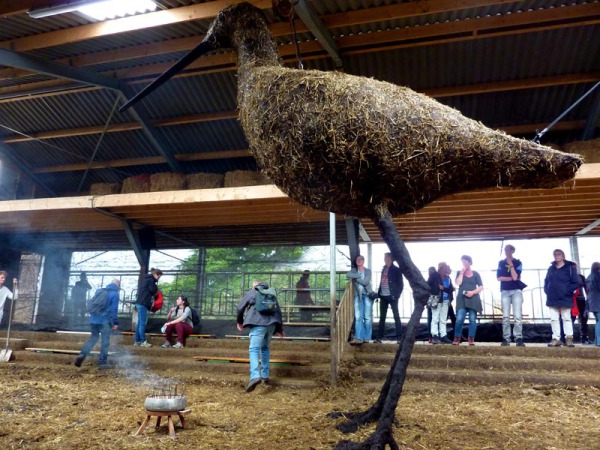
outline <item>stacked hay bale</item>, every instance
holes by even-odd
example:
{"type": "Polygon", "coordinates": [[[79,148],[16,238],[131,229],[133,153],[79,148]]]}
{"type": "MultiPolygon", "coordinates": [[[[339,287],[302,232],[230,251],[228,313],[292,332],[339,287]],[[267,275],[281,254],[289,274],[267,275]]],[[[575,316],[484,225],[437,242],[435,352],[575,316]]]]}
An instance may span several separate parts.
{"type": "Polygon", "coordinates": [[[569,143],[564,146],[565,151],[569,153],[574,153],[579,154],[583,156],[586,163],[600,163],[600,138],[586,141],[576,141],[569,143]]]}
{"type": "Polygon", "coordinates": [[[206,189],[219,188],[223,187],[224,183],[224,175],[220,174],[212,173],[202,173],[188,174],[186,177],[187,189],[206,189]]]}
{"type": "Polygon", "coordinates": [[[252,186],[259,185],[272,184],[268,177],[261,172],[249,171],[245,171],[239,170],[237,171],[230,171],[225,174],[224,183],[224,187],[231,187],[252,186]]]}
{"type": "Polygon", "coordinates": [[[184,174],[178,173],[169,173],[159,173],[151,175],[150,180],[150,184],[149,188],[150,192],[168,191],[181,190],[185,189],[186,183],[186,178],[184,174]]]}
{"type": "Polygon", "coordinates": [[[150,175],[144,174],[126,178],[123,182],[121,193],[126,194],[131,193],[148,192],[150,184],[150,175]]]}
{"type": "Polygon", "coordinates": [[[95,196],[100,195],[108,195],[120,193],[119,192],[120,185],[117,183],[93,183],[90,188],[90,194],[95,196]]]}

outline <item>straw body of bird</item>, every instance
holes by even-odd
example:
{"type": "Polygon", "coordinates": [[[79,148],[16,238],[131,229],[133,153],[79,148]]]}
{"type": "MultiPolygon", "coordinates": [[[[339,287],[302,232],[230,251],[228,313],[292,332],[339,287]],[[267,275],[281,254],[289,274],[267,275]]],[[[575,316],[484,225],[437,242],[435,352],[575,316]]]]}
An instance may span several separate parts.
{"type": "Polygon", "coordinates": [[[223,11],[216,21],[212,31],[236,50],[239,58],[238,104],[241,124],[250,145],[250,151],[274,183],[296,201],[317,209],[360,216],[372,216],[377,205],[385,205],[393,215],[414,211],[442,196],[463,191],[498,186],[526,188],[543,188],[554,187],[573,177],[582,162],[578,155],[570,155],[490,129],[480,123],[465,117],[459,112],[411,89],[372,79],[335,72],[303,71],[282,67],[264,17],[260,11],[249,5],[238,5],[223,11]]]}

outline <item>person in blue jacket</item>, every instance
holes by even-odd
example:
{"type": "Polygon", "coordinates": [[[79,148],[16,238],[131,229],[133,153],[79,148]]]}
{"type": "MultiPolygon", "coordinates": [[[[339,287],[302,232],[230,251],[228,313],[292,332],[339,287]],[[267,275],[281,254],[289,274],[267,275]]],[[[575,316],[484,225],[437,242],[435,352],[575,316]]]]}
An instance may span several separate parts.
{"type": "Polygon", "coordinates": [[[559,347],[564,345],[560,338],[560,316],[562,318],[567,347],[574,347],[573,336],[573,325],[571,321],[571,309],[573,306],[573,293],[579,287],[580,282],[576,267],[571,261],[566,260],[564,252],[559,249],[555,249],[553,255],[555,260],[549,268],[544,283],[544,291],[547,297],[546,305],[550,311],[550,315],[552,331],[552,341],[547,345],[550,347],[559,347]]]}
{"type": "Polygon", "coordinates": [[[91,336],[82,348],[80,354],[76,357],[75,364],[79,368],[85,359],[89,354],[94,346],[98,341],[101,335],[102,339],[98,361],[98,369],[105,369],[109,367],[107,362],[111,330],[118,330],[118,310],[119,298],[120,280],[115,278],[105,288],[108,292],[108,305],[106,309],[99,314],[94,314],[90,313],[89,320],[91,331],[91,336]]]}

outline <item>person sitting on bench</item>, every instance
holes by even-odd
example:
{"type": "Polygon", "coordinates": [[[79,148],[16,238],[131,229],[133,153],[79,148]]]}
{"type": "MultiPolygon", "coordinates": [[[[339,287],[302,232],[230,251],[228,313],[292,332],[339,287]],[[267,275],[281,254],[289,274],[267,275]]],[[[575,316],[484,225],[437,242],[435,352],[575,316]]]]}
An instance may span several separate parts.
{"type": "Polygon", "coordinates": [[[161,346],[164,348],[171,348],[171,341],[173,333],[176,332],[177,336],[177,343],[172,346],[174,348],[183,348],[185,344],[185,339],[193,333],[193,326],[191,309],[189,306],[188,298],[182,294],[176,299],[176,306],[171,308],[167,316],[165,326],[165,343],[161,346]]]}

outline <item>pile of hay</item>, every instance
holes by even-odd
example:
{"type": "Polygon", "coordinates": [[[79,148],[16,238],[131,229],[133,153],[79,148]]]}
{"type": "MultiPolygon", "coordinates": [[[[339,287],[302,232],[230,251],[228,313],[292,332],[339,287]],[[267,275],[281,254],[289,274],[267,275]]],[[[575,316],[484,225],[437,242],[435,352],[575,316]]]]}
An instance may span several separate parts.
{"type": "Polygon", "coordinates": [[[120,186],[118,183],[93,183],[90,188],[90,194],[95,196],[100,195],[105,195],[118,194],[120,186]]]}
{"type": "Polygon", "coordinates": [[[252,186],[259,185],[272,184],[268,177],[261,172],[249,171],[237,170],[239,171],[231,171],[226,173],[224,179],[224,187],[231,187],[252,186]]]}
{"type": "Polygon", "coordinates": [[[219,188],[223,187],[224,183],[224,175],[220,174],[212,173],[204,173],[200,173],[188,174],[186,177],[187,189],[206,189],[219,188]]]}
{"type": "Polygon", "coordinates": [[[126,194],[131,193],[148,192],[150,184],[150,175],[144,174],[143,175],[133,176],[125,179],[122,186],[121,193],[126,194]]]}
{"type": "Polygon", "coordinates": [[[172,173],[169,172],[165,173],[159,173],[151,175],[150,180],[150,192],[168,191],[181,190],[185,189],[186,183],[186,178],[184,174],[178,173],[172,173]]]}
{"type": "Polygon", "coordinates": [[[576,141],[569,143],[564,146],[565,150],[570,153],[574,153],[582,155],[587,163],[600,163],[600,138],[586,141],[576,141]]]}

